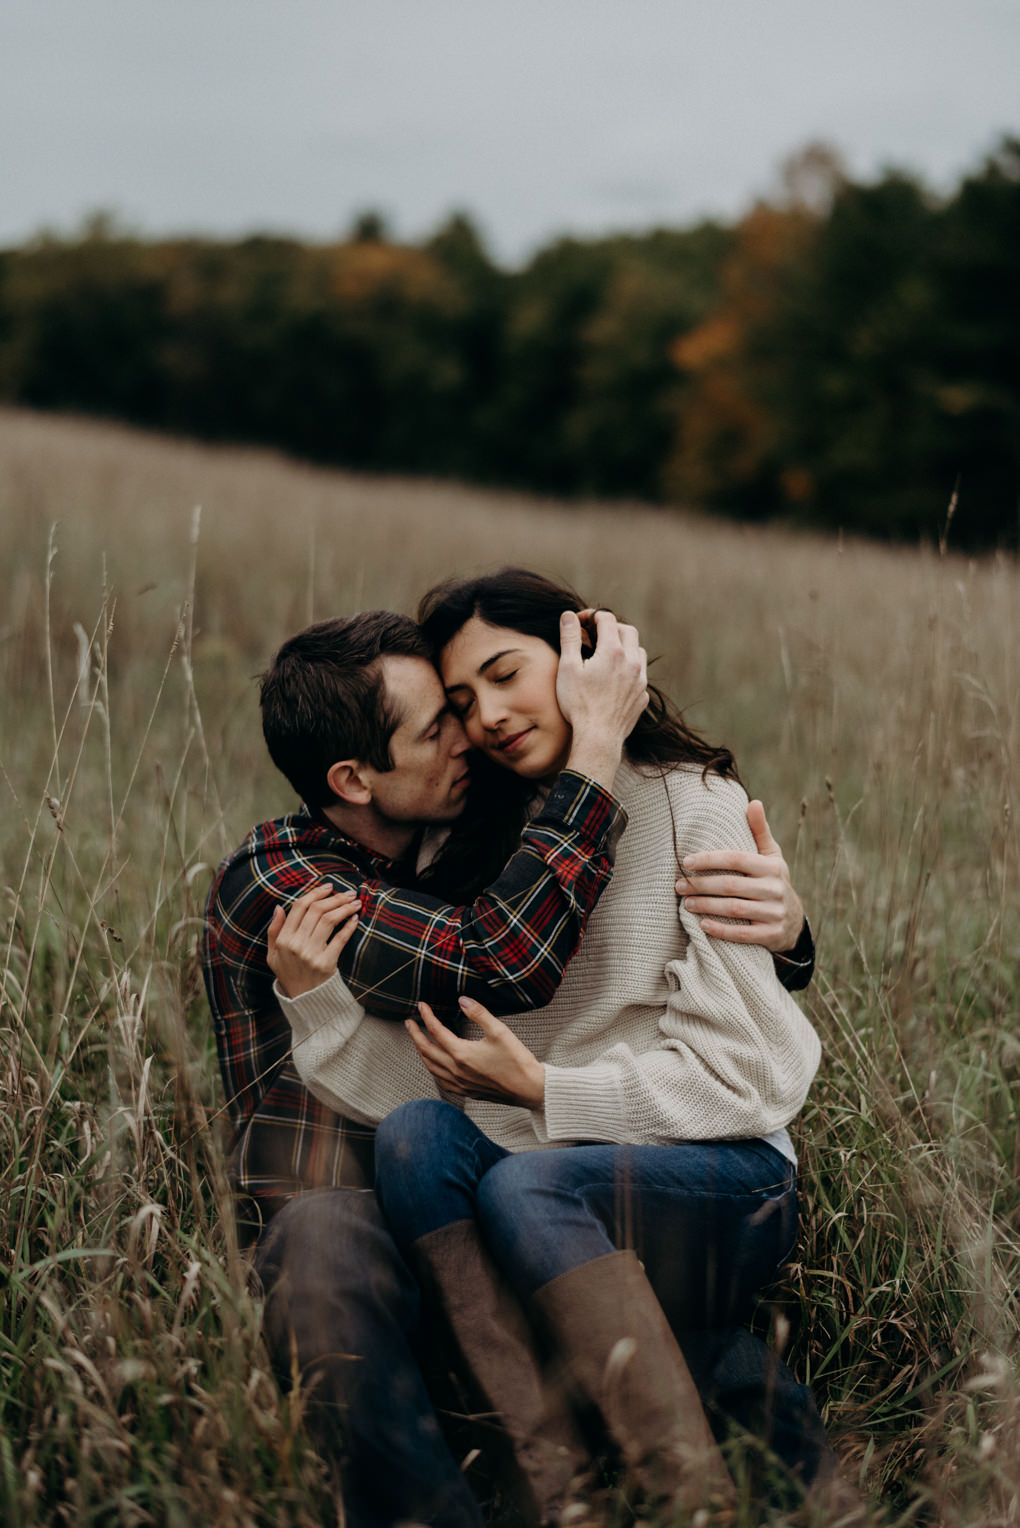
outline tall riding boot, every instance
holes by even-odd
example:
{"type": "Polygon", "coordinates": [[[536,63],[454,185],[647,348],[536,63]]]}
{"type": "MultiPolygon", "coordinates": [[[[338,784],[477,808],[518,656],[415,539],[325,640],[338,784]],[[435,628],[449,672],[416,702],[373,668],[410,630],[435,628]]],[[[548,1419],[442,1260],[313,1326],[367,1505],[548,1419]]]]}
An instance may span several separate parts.
{"type": "Polygon", "coordinates": [[[685,1360],[638,1259],[632,1251],[616,1251],[580,1265],[545,1284],[533,1297],[535,1310],[564,1361],[570,1378],[584,1401],[595,1407],[636,1483],[650,1501],[682,1505],[685,1509],[735,1501],[735,1490],[685,1360]]]}
{"type": "Polygon", "coordinates": [[[501,1423],[517,1477],[521,1522],[537,1524],[556,1523],[571,1481],[591,1464],[564,1392],[545,1382],[527,1321],[514,1295],[502,1282],[482,1242],[474,1219],[464,1219],[439,1228],[414,1242],[409,1256],[426,1293],[443,1314],[465,1376],[480,1400],[482,1409],[501,1423]]]}

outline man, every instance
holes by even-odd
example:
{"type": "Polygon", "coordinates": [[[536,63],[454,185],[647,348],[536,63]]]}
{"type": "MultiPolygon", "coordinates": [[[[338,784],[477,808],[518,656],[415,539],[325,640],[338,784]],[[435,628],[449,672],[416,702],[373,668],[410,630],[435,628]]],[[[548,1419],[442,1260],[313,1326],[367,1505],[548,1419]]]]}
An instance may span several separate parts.
{"type": "MultiPolygon", "coordinates": [[[[480,1523],[478,1508],[441,1436],[422,1376],[417,1285],[389,1239],[371,1193],[371,1130],[331,1113],[304,1088],[290,1058],[291,1034],[275,998],[266,956],[266,933],[274,910],[324,880],[359,897],[359,920],[339,958],[345,982],[378,1015],[402,1020],[422,999],[441,1013],[454,1013],[460,995],[479,997],[497,1014],[543,1005],[555,990],[612,869],[613,845],[624,821],[611,792],[624,740],[646,702],[644,656],[635,631],[601,611],[596,653],[582,661],[580,624],[571,612],[564,616],[558,697],[574,737],[567,765],[503,874],[468,908],[452,908],[414,888],[414,861],[423,830],[456,819],[468,784],[467,741],[451,712],[413,621],[372,612],[311,627],[284,645],[262,683],[263,727],[271,755],[306,804],[301,812],[258,826],[219,869],[207,906],[204,969],[235,1138],[232,1157],[241,1226],[267,1291],[266,1334],[275,1367],[285,1385],[297,1376],[309,1395],[308,1425],[324,1457],[341,1466],[346,1517],[354,1526],[413,1520],[453,1526],[480,1523]]],[[[788,947],[803,917],[777,852],[767,868],[779,875],[780,910],[768,937],[788,947]]],[[[810,975],[810,935],[795,968],[810,975]]]]}

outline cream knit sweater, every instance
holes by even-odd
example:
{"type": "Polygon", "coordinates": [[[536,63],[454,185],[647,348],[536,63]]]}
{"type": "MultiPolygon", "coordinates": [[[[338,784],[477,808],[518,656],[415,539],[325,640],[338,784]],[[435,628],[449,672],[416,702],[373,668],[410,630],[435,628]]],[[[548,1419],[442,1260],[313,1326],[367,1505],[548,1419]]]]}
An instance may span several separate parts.
{"type": "MultiPolygon", "coordinates": [[[[709,939],[675,896],[678,859],[699,849],[755,848],[745,817],[747,797],[737,784],[688,766],[663,773],[623,762],[612,790],[628,813],[628,825],[618,845],[613,879],[590,917],[584,938],[553,1001],[541,1009],[504,1019],[546,1068],[544,1108],[534,1110],[469,1100],[465,1110],[492,1139],[512,1152],[585,1140],[650,1144],[686,1139],[767,1137],[792,1156],[784,1128],[800,1109],[820,1059],[820,1043],[811,1025],[778,981],[771,957],[763,948],[709,939]]],[[[403,1101],[440,1095],[401,1024],[364,1014],[338,975],[298,1000],[277,994],[294,1032],[294,1065],[311,1092],[340,1113],[373,1125],[403,1101]]]]}

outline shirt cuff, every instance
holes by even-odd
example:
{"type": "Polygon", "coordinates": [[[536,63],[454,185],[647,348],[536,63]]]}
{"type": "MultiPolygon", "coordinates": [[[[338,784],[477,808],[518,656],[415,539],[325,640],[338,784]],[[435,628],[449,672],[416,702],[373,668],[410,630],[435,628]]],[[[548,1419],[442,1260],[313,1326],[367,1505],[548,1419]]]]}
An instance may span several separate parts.
{"type": "Polygon", "coordinates": [[[791,950],[784,952],[775,952],[773,958],[779,980],[788,991],[799,991],[806,987],[810,982],[814,972],[815,960],[815,945],[809,923],[806,918],[795,945],[791,950]]]}
{"type": "Polygon", "coordinates": [[[348,1040],[358,1027],[365,1011],[337,971],[319,986],[294,998],[288,997],[274,979],[273,992],[291,1028],[295,1045],[319,1033],[328,1026],[332,1039],[348,1040]]]}
{"type": "Polygon", "coordinates": [[[547,824],[551,818],[559,825],[590,840],[594,848],[612,856],[627,822],[627,813],[612,793],[590,778],[572,769],[565,769],[558,776],[541,810],[533,820],[535,826],[547,824]]]}

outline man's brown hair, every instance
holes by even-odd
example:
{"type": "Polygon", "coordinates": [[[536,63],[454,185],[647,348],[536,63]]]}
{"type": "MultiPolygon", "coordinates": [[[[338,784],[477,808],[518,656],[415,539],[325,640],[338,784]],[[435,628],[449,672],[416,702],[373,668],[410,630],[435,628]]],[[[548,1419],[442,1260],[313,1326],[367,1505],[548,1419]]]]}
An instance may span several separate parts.
{"type": "Polygon", "coordinates": [[[261,679],[260,698],[263,732],[270,756],[304,802],[319,808],[336,800],[325,779],[333,763],[353,758],[383,772],[393,767],[389,743],[400,720],[387,696],[380,661],[385,656],[430,657],[416,623],[408,617],[384,611],[371,611],[344,618],[334,618],[311,625],[285,642],[261,679]]]}

